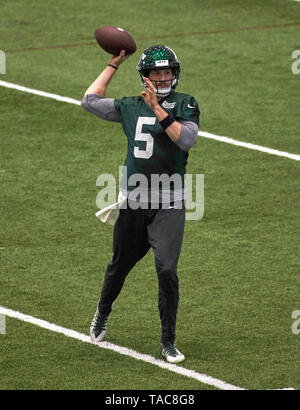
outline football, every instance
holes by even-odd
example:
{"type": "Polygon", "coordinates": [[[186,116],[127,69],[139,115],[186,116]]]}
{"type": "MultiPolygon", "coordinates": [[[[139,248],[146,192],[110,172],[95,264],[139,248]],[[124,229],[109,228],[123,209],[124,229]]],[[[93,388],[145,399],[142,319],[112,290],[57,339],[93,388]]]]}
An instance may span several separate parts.
{"type": "Polygon", "coordinates": [[[104,26],[106,27],[101,27],[95,30],[95,38],[98,43],[102,49],[106,51],[106,52],[115,56],[119,55],[122,49],[126,49],[126,54],[133,54],[136,50],[136,45],[134,40],[130,34],[125,30],[119,27],[113,26],[104,26]]]}

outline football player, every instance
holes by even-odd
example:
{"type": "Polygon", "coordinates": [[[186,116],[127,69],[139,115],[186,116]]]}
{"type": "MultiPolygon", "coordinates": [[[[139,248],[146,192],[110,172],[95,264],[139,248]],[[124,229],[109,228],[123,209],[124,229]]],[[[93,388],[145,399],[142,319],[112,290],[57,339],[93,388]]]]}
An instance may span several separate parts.
{"type": "Polygon", "coordinates": [[[81,104],[88,111],[107,121],[120,122],[127,139],[128,152],[125,162],[126,173],[121,182],[121,191],[126,200],[126,206],[121,208],[114,227],[112,260],[108,263],[99,302],[90,329],[91,340],[98,343],[104,338],[107,326],[107,320],[113,305],[121,290],[127,275],[141,258],[152,248],[154,253],[159,287],[158,304],[162,330],[160,352],[169,363],[177,363],[185,358],[175,345],[176,322],[179,294],[177,267],[183,238],[185,218],[185,197],[184,178],[189,149],[193,146],[197,138],[200,114],[197,102],[193,96],[175,91],[179,81],[180,63],[174,51],[165,46],[154,45],[143,52],[137,66],[144,89],[140,96],[126,97],[119,99],[106,98],[107,87],[119,67],[126,59],[125,50],[110,59],[108,65],[87,90],[81,104]],[[147,183],[137,189],[135,183],[138,175],[142,175],[147,183]]]}

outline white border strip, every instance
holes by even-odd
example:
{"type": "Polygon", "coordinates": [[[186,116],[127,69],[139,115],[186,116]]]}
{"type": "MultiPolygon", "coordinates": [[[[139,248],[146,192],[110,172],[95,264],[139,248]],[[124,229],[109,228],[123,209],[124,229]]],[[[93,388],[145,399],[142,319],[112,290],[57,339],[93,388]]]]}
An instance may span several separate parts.
{"type": "MultiPolygon", "coordinates": [[[[246,390],[242,388],[212,377],[205,374],[201,374],[191,370],[172,364],[170,364],[162,360],[159,360],[149,355],[139,353],[133,350],[107,342],[102,342],[95,345],[101,348],[111,350],[117,353],[128,356],[173,372],[196,380],[200,382],[222,390],[246,390]]],[[[79,340],[86,343],[94,344],[87,335],[79,333],[79,332],[56,325],[40,319],[0,306],[0,314],[4,315],[26,322],[30,323],[51,331],[62,334],[68,337],[79,340]]]]}
{"type": "MultiPolygon", "coordinates": [[[[298,161],[300,160],[300,155],[281,151],[257,145],[236,140],[226,137],[217,135],[202,131],[199,131],[198,135],[207,138],[215,140],[233,145],[266,153],[279,156],[298,161]]],[[[82,102],[71,98],[62,96],[55,94],[49,93],[42,91],[33,89],[4,81],[0,81],[0,86],[17,90],[41,96],[46,98],[50,98],[59,101],[74,104],[80,106],[82,102]]]]}

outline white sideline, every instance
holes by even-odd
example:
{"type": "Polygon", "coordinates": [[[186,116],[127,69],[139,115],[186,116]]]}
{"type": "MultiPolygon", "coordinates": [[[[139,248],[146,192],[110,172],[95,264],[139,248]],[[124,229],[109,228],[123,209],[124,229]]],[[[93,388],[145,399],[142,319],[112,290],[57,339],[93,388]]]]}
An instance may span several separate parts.
{"type": "MultiPolygon", "coordinates": [[[[165,361],[156,359],[152,356],[146,354],[142,354],[133,350],[107,342],[100,342],[99,344],[95,344],[91,341],[89,336],[70,329],[65,328],[34,317],[29,315],[0,306],[0,314],[33,324],[45,329],[49,330],[86,343],[92,344],[100,348],[111,350],[117,353],[151,364],[170,371],[174,373],[188,377],[222,390],[247,390],[245,389],[225,382],[219,379],[214,378],[205,374],[201,374],[183,367],[165,362],[165,361]]],[[[270,390],[294,390],[294,388],[290,388],[272,389],[270,390]]]]}
{"type": "Polygon", "coordinates": [[[224,136],[220,136],[212,134],[207,132],[199,131],[198,135],[203,137],[206,138],[216,140],[225,143],[250,149],[270,154],[288,158],[294,160],[299,161],[300,159],[300,155],[294,154],[273,149],[261,146],[232,139],[224,136]]]}
{"type": "MultiPolygon", "coordinates": [[[[300,155],[277,150],[257,145],[236,140],[226,137],[217,135],[202,131],[199,131],[198,135],[207,138],[215,140],[233,145],[266,153],[279,156],[298,161],[300,160],[300,155]]],[[[48,98],[54,99],[58,101],[74,104],[80,106],[81,102],[72,98],[62,96],[55,94],[49,93],[42,91],[33,89],[4,81],[0,81],[0,86],[17,90],[37,95],[48,98]]]]}
{"type": "Polygon", "coordinates": [[[29,93],[56,100],[77,105],[80,105],[80,101],[68,97],[64,97],[56,94],[49,93],[42,91],[33,89],[16,84],[3,81],[0,80],[0,86],[2,86],[8,88],[15,89],[20,91],[29,93]]]}
{"type": "Polygon", "coordinates": [[[0,306],[0,314],[14,318],[26,322],[30,323],[51,331],[62,334],[68,337],[79,340],[86,343],[93,344],[98,347],[105,349],[111,350],[120,354],[132,357],[133,358],[159,367],[184,376],[194,379],[222,390],[246,390],[242,388],[212,377],[205,374],[201,374],[196,372],[174,364],[170,364],[162,360],[155,359],[154,357],[146,354],[142,354],[133,350],[107,342],[102,342],[98,344],[91,342],[90,337],[73,330],[65,328],[31,316],[0,306]]]}

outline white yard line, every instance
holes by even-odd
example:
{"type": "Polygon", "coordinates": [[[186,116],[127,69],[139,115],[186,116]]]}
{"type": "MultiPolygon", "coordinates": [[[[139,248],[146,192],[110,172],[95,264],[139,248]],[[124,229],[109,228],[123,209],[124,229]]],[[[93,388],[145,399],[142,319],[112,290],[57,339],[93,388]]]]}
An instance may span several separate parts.
{"type": "MultiPolygon", "coordinates": [[[[199,131],[198,135],[200,136],[236,146],[258,151],[298,161],[300,160],[300,155],[281,151],[274,149],[253,144],[240,141],[230,138],[209,133],[203,131],[199,131]]],[[[62,96],[55,94],[33,89],[4,81],[0,81],[0,86],[8,88],[14,89],[32,94],[38,95],[43,97],[48,98],[54,99],[58,101],[74,104],[80,106],[81,102],[72,98],[62,96]]]]}
{"type": "Polygon", "coordinates": [[[70,329],[65,328],[31,316],[0,306],[0,315],[11,317],[16,319],[36,325],[40,327],[66,336],[86,343],[93,344],[98,347],[105,349],[111,350],[115,352],[159,367],[184,376],[197,380],[202,383],[224,390],[246,390],[238,386],[233,385],[207,375],[198,373],[195,371],[184,368],[177,365],[167,363],[165,361],[156,359],[152,356],[146,354],[142,354],[133,350],[107,342],[102,342],[98,344],[92,343],[89,336],[70,329]]]}
{"type": "Polygon", "coordinates": [[[26,92],[32,94],[37,95],[48,98],[57,100],[62,102],[71,103],[76,105],[80,105],[80,101],[67,97],[65,97],[55,94],[33,89],[16,84],[3,81],[0,80],[0,86],[2,86],[8,88],[15,89],[19,91],[26,92]]]}
{"type": "MultiPolygon", "coordinates": [[[[91,341],[89,336],[70,329],[59,326],[23,313],[0,306],[0,315],[11,317],[40,327],[66,336],[80,341],[86,343],[92,344],[97,347],[113,351],[120,354],[151,364],[170,371],[174,373],[194,379],[204,384],[206,384],[222,390],[247,390],[241,387],[227,383],[219,379],[173,364],[168,363],[162,360],[155,359],[154,357],[149,355],[140,353],[131,349],[113,344],[108,342],[102,342],[95,344],[91,341]]],[[[294,390],[294,388],[288,387],[290,388],[276,389],[274,390],[294,390]]]]}
{"type": "Polygon", "coordinates": [[[224,136],[220,136],[212,134],[207,132],[199,131],[198,135],[203,137],[206,138],[215,140],[221,142],[226,143],[237,146],[266,153],[273,155],[278,155],[276,156],[285,157],[294,160],[299,161],[300,159],[300,155],[296,154],[293,154],[286,152],[261,146],[232,139],[224,136]]]}

